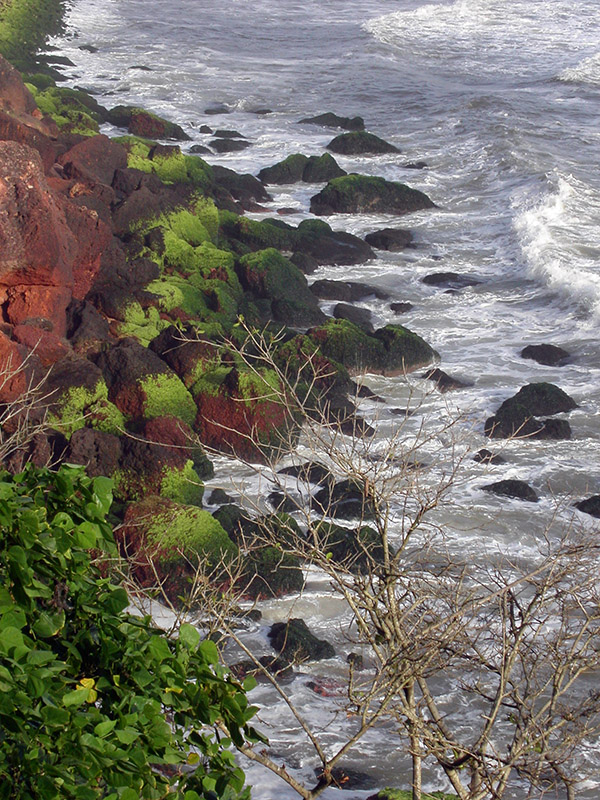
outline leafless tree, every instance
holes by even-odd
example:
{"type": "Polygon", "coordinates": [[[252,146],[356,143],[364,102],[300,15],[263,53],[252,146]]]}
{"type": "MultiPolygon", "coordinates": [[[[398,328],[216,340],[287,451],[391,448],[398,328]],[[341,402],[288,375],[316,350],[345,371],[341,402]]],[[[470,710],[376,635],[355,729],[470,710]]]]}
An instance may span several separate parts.
{"type": "MultiPolygon", "coordinates": [[[[247,548],[269,542],[323,572],[346,606],[346,636],[368,656],[369,670],[349,668],[344,708],[351,718],[347,737],[333,748],[324,744],[313,724],[298,711],[280,681],[263,666],[223,615],[219,622],[285,701],[320,761],[320,776],[309,786],[298,780],[263,748],[244,748],[245,755],[277,773],[306,800],[315,798],[334,781],[334,769],[375,725],[391,724],[412,759],[412,800],[423,798],[423,765],[434,765],[460,800],[498,800],[518,786],[521,797],[540,798],[551,792],[571,800],[586,773],[586,749],[597,736],[600,722],[600,695],[587,681],[599,666],[600,605],[595,578],[600,546],[575,526],[554,519],[539,541],[537,558],[524,561],[498,551],[484,566],[455,558],[447,548],[440,507],[461,478],[461,469],[469,450],[460,442],[461,420],[452,415],[432,426],[406,416],[382,444],[378,436],[365,437],[351,409],[344,416],[327,406],[327,370],[311,355],[291,372],[273,356],[272,341],[249,330],[242,353],[247,369],[276,371],[279,388],[272,388],[272,400],[285,405],[302,426],[301,450],[327,466],[326,486],[317,494],[309,468],[298,469],[295,486],[273,469],[272,480],[282,505],[300,525],[290,522],[284,534],[264,521],[247,548]],[[352,530],[341,519],[341,501],[334,488],[343,484],[354,501],[352,530]],[[446,701],[450,689],[457,703],[453,709],[446,701]]],[[[275,459],[291,446],[283,440],[275,450],[275,459]]]]}

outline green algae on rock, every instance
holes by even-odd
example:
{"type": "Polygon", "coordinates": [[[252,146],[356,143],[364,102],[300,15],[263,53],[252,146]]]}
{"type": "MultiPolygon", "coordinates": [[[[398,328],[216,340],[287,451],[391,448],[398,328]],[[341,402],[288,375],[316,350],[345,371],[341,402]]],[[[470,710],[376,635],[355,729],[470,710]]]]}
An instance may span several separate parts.
{"type": "Polygon", "coordinates": [[[351,174],[330,181],[319,193],[311,198],[310,212],[319,216],[340,213],[384,213],[403,214],[436,207],[434,203],[425,193],[398,182],[390,182],[381,177],[351,174]]]}

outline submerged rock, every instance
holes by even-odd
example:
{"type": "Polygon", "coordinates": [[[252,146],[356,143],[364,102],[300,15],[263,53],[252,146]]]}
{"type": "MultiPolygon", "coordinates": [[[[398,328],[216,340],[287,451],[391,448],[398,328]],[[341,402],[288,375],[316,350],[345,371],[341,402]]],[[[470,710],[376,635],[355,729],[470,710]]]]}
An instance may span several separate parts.
{"type": "Polygon", "coordinates": [[[310,660],[319,660],[335,657],[335,651],[332,645],[328,641],[317,638],[308,628],[303,619],[293,618],[285,622],[278,622],[272,625],[269,631],[268,636],[272,646],[281,658],[289,662],[300,662],[310,660]]]}
{"type": "Polygon", "coordinates": [[[539,498],[535,491],[526,482],[516,479],[508,479],[497,482],[481,487],[485,491],[498,495],[530,502],[538,502],[539,498]]]}
{"type": "Polygon", "coordinates": [[[392,252],[400,251],[411,245],[413,241],[413,236],[410,230],[387,228],[365,235],[365,241],[374,248],[392,252]]]}
{"type": "Polygon", "coordinates": [[[571,434],[570,424],[565,420],[537,420],[537,415],[551,415],[568,412],[577,407],[575,401],[556,385],[548,383],[536,383],[523,386],[516,395],[504,401],[495,414],[486,421],[484,428],[485,435],[494,438],[523,437],[539,439],[569,439],[571,434]]]}
{"type": "Polygon", "coordinates": [[[329,300],[339,300],[345,302],[354,302],[370,295],[384,300],[388,297],[387,293],[371,285],[359,282],[349,281],[339,281],[327,279],[321,279],[311,283],[311,289],[316,296],[322,299],[329,300]]]}
{"type": "Polygon", "coordinates": [[[596,518],[600,518],[600,495],[594,495],[575,504],[577,509],[596,518]]]}
{"type": "Polygon", "coordinates": [[[480,284],[482,282],[472,277],[454,272],[440,272],[430,274],[424,277],[421,282],[426,285],[449,289],[460,289],[480,284]]]}
{"type": "Polygon", "coordinates": [[[209,142],[210,147],[217,153],[236,152],[243,150],[251,146],[252,143],[244,139],[215,138],[209,142]]]}
{"type": "Polygon", "coordinates": [[[333,310],[333,317],[337,319],[343,319],[348,320],[369,333],[374,333],[374,328],[371,319],[372,314],[369,309],[345,303],[337,303],[333,310]]]}
{"type": "Polygon", "coordinates": [[[356,131],[342,134],[336,137],[327,145],[327,149],[339,154],[349,155],[400,153],[399,149],[390,143],[371,133],[364,131],[356,131]]]}
{"type": "Polygon", "coordinates": [[[258,178],[265,184],[287,184],[299,182],[315,183],[324,182],[347,174],[337,163],[331,155],[327,153],[320,156],[307,156],[300,154],[292,154],[282,161],[270,167],[262,169],[258,174],[258,178]]]}
{"type": "Polygon", "coordinates": [[[352,174],[332,180],[316,195],[311,198],[310,212],[319,216],[340,213],[386,213],[403,214],[436,207],[427,195],[402,183],[388,181],[380,177],[352,174]]]}
{"type": "Polygon", "coordinates": [[[325,127],[338,128],[353,131],[359,131],[364,129],[364,121],[362,117],[358,116],[351,118],[337,115],[331,112],[327,112],[316,116],[300,120],[298,124],[313,124],[325,127]]]}
{"type": "Polygon", "coordinates": [[[569,352],[558,346],[550,344],[540,344],[538,345],[527,345],[521,352],[521,357],[525,359],[532,359],[543,365],[550,366],[563,366],[570,357],[569,352]]]}
{"type": "Polygon", "coordinates": [[[437,367],[426,372],[423,377],[428,380],[433,381],[437,390],[443,393],[453,390],[464,388],[471,385],[452,377],[437,367]]]}

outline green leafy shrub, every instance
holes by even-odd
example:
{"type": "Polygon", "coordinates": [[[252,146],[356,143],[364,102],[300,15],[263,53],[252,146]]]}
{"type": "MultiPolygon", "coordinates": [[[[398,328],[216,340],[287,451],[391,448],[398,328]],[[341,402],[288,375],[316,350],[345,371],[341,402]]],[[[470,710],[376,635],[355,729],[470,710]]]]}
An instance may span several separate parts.
{"type": "Polygon", "coordinates": [[[111,482],[105,478],[88,479],[81,468],[63,466],[58,472],[28,466],[19,476],[0,473],[0,796],[9,800],[129,800],[164,798],[199,800],[202,796],[232,798],[242,792],[244,779],[228,747],[256,736],[247,723],[256,710],[248,706],[244,690],[218,664],[216,645],[209,641],[200,642],[199,632],[192,625],[182,625],[176,642],[152,626],[149,618],[134,617],[124,611],[129,603],[126,592],[102,575],[90,556],[93,551],[106,557],[116,553],[112,532],[105,518],[111,504],[111,482]],[[229,735],[215,733],[219,721],[229,735]]]}

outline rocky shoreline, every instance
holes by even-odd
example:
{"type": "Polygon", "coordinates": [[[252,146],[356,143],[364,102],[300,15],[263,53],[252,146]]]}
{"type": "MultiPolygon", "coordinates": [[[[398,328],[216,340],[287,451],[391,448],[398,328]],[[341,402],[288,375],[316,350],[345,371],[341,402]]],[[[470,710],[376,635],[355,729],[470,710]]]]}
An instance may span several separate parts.
{"type": "MultiPolygon", "coordinates": [[[[366,372],[392,376],[438,363],[439,355],[424,339],[400,324],[374,329],[368,312],[355,302],[375,291],[367,284],[320,280],[309,286],[306,276],[322,264],[361,264],[377,256],[375,250],[397,250],[411,246],[411,233],[402,227],[375,231],[364,240],[333,228],[317,217],[334,214],[387,212],[400,216],[435,206],[426,194],[379,177],[345,173],[332,156],[390,152],[393,146],[365,130],[363,121],[326,114],[299,122],[331,127],[333,137],[322,157],[293,154],[255,176],[208,164],[197,145],[186,155],[176,143],[188,138],[180,126],[138,107],[105,108],[85,91],[62,88],[47,71],[21,75],[3,58],[0,64],[0,164],[2,169],[0,358],[5,369],[0,403],[19,404],[31,386],[41,385],[38,422],[45,413],[50,428],[13,453],[5,466],[15,472],[26,462],[84,464],[89,474],[113,477],[123,547],[139,564],[152,553],[172,581],[169,591],[175,598],[186,580],[185,557],[200,553],[212,559],[240,544],[228,511],[211,514],[202,508],[203,481],[213,474],[205,449],[263,463],[286,442],[293,441],[298,422],[280,398],[282,387],[275,371],[250,365],[241,355],[246,326],[264,331],[272,346],[273,363],[295,381],[309,362],[318,361],[322,377],[315,384],[315,401],[343,431],[368,436],[370,426],[356,415],[354,375],[366,372]],[[301,182],[318,184],[311,202],[312,217],[293,227],[279,216],[257,222],[244,212],[265,211],[269,185],[301,182]],[[105,121],[124,131],[113,140],[99,131],[105,121]],[[318,306],[321,298],[338,301],[330,318],[318,306]]],[[[569,423],[552,415],[569,412],[576,403],[553,384],[531,384],[504,403],[484,425],[488,437],[570,438],[569,423]]],[[[204,127],[213,151],[223,152],[247,146],[241,133],[204,127]]],[[[272,571],[255,594],[297,589],[298,564],[287,570],[288,584],[272,571]]],[[[460,383],[436,368],[426,373],[439,392],[460,388],[460,383]]],[[[484,489],[533,501],[528,490],[502,481],[484,489]]],[[[463,276],[443,272],[428,277],[429,282],[456,292],[463,276]]],[[[525,356],[538,360],[552,356],[552,345],[525,356]]],[[[269,552],[251,570],[267,570],[269,552]]],[[[137,577],[142,583],[155,578],[141,568],[137,577]]],[[[597,508],[592,497],[582,509],[597,508]]],[[[324,491],[333,493],[328,475],[324,491]]]]}

